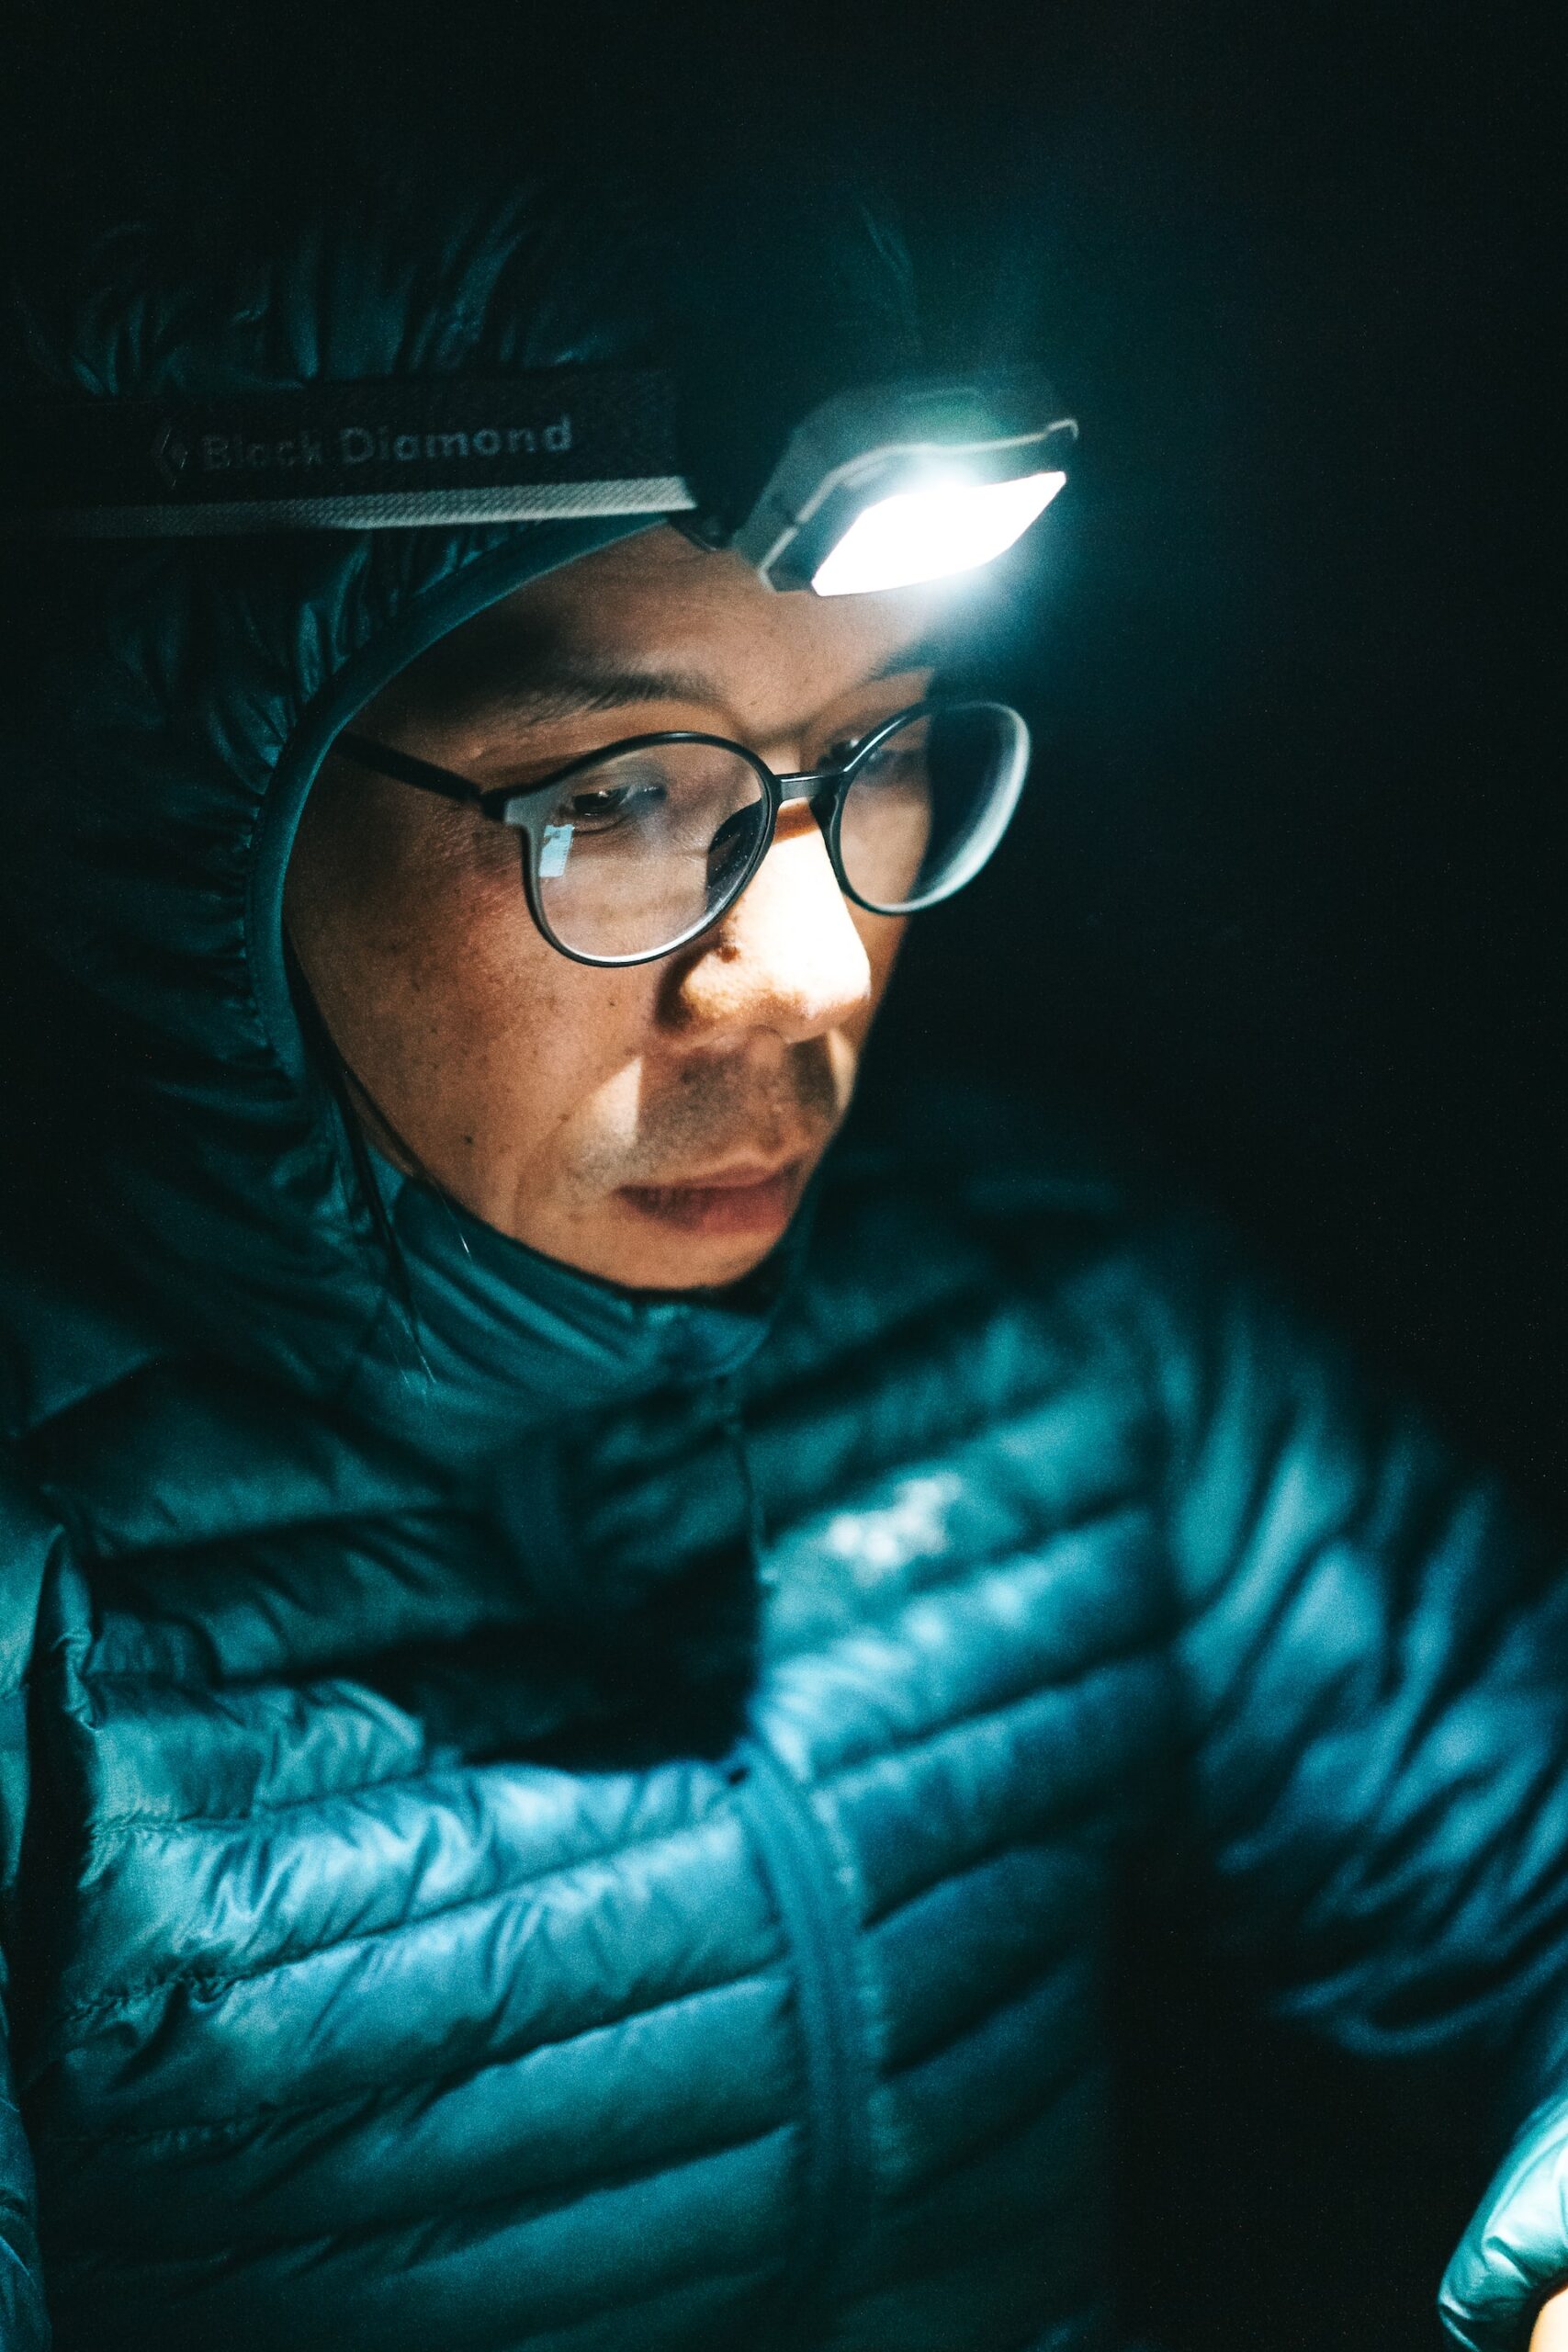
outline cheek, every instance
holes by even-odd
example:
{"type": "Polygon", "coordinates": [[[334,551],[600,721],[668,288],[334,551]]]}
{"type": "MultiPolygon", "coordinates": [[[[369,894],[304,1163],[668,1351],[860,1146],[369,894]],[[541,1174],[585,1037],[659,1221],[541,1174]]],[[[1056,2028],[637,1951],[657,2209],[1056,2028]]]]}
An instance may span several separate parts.
{"type": "Polygon", "coordinates": [[[488,829],[479,841],[440,845],[436,855],[401,856],[373,880],[366,897],[367,916],[375,928],[378,961],[399,965],[412,990],[456,1001],[475,990],[492,991],[526,962],[534,933],[523,894],[515,840],[499,828],[488,829]]]}
{"type": "Polygon", "coordinates": [[[511,835],[380,780],[351,789],[329,764],[306,809],[288,872],[285,910],[294,941],[310,978],[323,984],[359,1035],[405,1025],[410,999],[423,996],[437,1006],[469,968],[504,962],[509,936],[526,922],[515,841],[511,835]]]}
{"type": "Polygon", "coordinates": [[[499,828],[476,829],[422,804],[328,794],[308,812],[290,870],[287,907],[294,944],[339,1048],[388,1113],[426,1136],[448,1099],[461,1092],[487,1044],[513,1024],[515,1006],[538,994],[538,978],[530,971],[536,938],[523,898],[516,841],[499,828]]]}
{"type": "Polygon", "coordinates": [[[364,823],[335,863],[344,886],[339,899],[340,932],[352,944],[357,967],[351,979],[365,1019],[382,1029],[464,1027],[475,1005],[502,1001],[513,993],[536,939],[523,894],[518,842],[507,830],[404,794],[389,811],[366,809],[384,821],[364,823]]]}
{"type": "Polygon", "coordinates": [[[625,1092],[635,1115],[642,1054],[652,1015],[650,986],[637,975],[596,972],[562,957],[538,934],[514,874],[501,887],[468,882],[432,889],[420,911],[417,933],[405,927],[397,992],[400,1086],[409,1115],[441,1165],[483,1170],[485,1182],[502,1187],[506,1197],[525,1174],[540,1182],[553,1165],[571,1162],[581,1150],[581,1129],[621,1115],[610,1098],[625,1092]]]}
{"type": "Polygon", "coordinates": [[[424,1168],[503,1227],[519,1188],[548,1187],[551,1170],[582,1156],[584,1123],[634,1119],[642,1051],[652,1019],[652,984],[644,974],[594,972],[563,958],[540,937],[525,905],[515,837],[490,826],[480,835],[436,809],[327,793],[307,815],[289,875],[286,913],[295,945],[329,1030],[352,1070],[424,1168]]]}

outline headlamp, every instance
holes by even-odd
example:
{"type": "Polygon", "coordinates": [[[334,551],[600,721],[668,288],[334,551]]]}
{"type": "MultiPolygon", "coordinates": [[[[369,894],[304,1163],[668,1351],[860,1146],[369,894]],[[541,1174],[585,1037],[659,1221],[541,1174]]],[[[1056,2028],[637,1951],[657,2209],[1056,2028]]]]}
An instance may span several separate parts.
{"type": "Polygon", "coordinates": [[[818,594],[842,594],[909,585],[983,565],[1011,546],[1063,487],[1077,424],[1055,414],[1048,386],[1032,375],[1014,375],[970,383],[926,379],[849,390],[820,404],[795,429],[754,506],[728,540],[776,589],[810,587],[818,594]]]}
{"type": "Polygon", "coordinates": [[[483,381],[435,378],[323,384],[190,401],[92,400],[9,408],[0,422],[0,526],[49,535],[153,537],[303,530],[405,527],[664,514],[708,547],[732,548],[774,588],[836,595],[909,585],[986,564],[1014,542],[1063,486],[1077,426],[1059,413],[1044,380],[1027,370],[970,379],[908,378],[841,392],[809,409],[792,427],[758,494],[735,513],[705,480],[701,453],[682,450],[677,381],[665,370],[557,369],[483,381]]]}

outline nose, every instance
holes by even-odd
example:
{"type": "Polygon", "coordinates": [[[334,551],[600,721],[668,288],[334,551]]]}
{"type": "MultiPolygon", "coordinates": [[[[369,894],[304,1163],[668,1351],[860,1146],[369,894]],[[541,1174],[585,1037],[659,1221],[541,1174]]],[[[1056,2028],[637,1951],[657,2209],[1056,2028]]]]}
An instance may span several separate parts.
{"type": "Polygon", "coordinates": [[[771,1032],[787,1044],[799,1044],[831,1031],[869,1003],[872,978],[868,956],[833,870],[820,828],[807,808],[796,803],[783,809],[769,854],[739,900],[675,969],[664,1009],[667,1022],[680,1033],[706,1041],[722,1033],[771,1032]]]}

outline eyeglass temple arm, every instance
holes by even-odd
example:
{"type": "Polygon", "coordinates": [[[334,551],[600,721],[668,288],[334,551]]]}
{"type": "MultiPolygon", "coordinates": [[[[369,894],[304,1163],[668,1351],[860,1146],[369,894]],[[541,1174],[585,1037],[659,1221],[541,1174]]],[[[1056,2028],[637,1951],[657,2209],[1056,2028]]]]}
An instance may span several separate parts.
{"type": "Polygon", "coordinates": [[[349,731],[337,736],[332,749],[360,767],[453,800],[470,805],[482,801],[484,796],[476,784],[437,765],[349,731]]]}

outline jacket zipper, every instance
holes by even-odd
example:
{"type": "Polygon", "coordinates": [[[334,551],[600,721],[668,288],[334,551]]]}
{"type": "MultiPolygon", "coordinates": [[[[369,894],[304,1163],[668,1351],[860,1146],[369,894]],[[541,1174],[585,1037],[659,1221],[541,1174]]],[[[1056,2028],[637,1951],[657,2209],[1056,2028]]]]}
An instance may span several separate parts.
{"type": "Polygon", "coordinates": [[[851,1927],[825,1838],[802,1793],[767,1750],[752,1739],[735,1748],[728,1770],[777,1903],[795,1969],[808,2109],[807,2188],[797,2280],[777,2339],[805,2346],[817,2343],[843,2260],[855,2242],[868,2180],[866,2140],[869,2085],[852,1958],[851,1927]]]}

